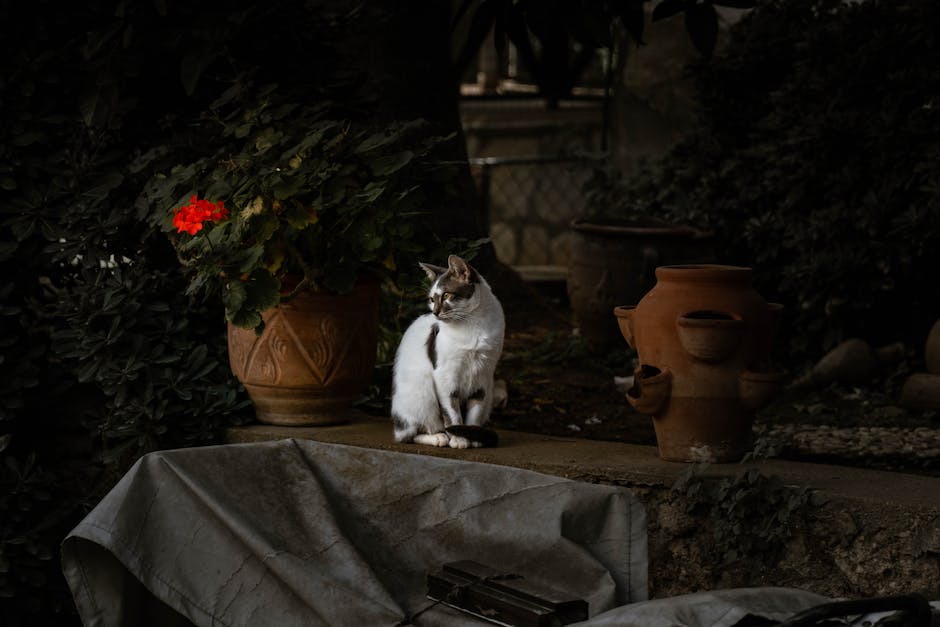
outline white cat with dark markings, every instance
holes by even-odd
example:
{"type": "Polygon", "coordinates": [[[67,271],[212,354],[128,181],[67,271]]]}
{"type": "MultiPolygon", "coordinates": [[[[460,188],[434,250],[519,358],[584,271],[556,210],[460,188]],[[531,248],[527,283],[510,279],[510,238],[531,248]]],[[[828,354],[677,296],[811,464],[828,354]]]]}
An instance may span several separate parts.
{"type": "Polygon", "coordinates": [[[432,282],[428,295],[430,312],[417,318],[406,330],[395,357],[391,411],[395,441],[458,448],[483,445],[480,441],[446,433],[445,428],[457,425],[483,426],[489,418],[493,404],[494,372],[503,347],[505,323],[502,307],[484,278],[460,257],[451,254],[446,268],[420,263],[432,282]]]}

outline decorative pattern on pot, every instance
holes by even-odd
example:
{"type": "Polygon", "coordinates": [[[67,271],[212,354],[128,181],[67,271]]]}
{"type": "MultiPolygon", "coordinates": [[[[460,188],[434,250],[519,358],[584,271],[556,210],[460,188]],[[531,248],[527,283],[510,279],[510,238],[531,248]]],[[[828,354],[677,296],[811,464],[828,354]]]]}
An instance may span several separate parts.
{"type": "Polygon", "coordinates": [[[640,364],[634,374],[634,387],[627,393],[627,399],[636,410],[652,416],[660,454],[663,459],[678,461],[730,462],[739,460],[752,444],[753,411],[766,404],[785,379],[786,373],[769,367],[771,340],[781,305],[764,301],[751,285],[752,270],[748,268],[710,264],[663,266],[656,269],[657,284],[636,305],[615,307],[614,313],[624,339],[637,351],[640,364]]]}
{"type": "Polygon", "coordinates": [[[370,382],[376,354],[378,321],[378,283],[362,283],[349,294],[341,295],[305,291],[263,314],[265,328],[260,337],[251,330],[228,326],[229,357],[232,371],[245,387],[255,406],[258,420],[268,424],[302,426],[335,424],[348,421],[349,405],[363,392],[370,382]]]}

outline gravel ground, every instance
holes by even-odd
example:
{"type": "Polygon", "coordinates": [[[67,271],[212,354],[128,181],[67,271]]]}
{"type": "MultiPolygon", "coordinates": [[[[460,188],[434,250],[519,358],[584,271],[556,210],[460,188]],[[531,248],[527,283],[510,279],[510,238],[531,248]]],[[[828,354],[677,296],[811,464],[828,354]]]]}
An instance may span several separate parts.
{"type": "Polygon", "coordinates": [[[758,423],[754,426],[758,451],[763,451],[770,456],[845,463],[878,469],[915,471],[940,476],[940,429],[926,426],[912,427],[880,427],[858,426],[845,427],[825,425],[787,424],[775,424],[758,423]]]}
{"type": "Polygon", "coordinates": [[[907,456],[926,460],[940,458],[940,430],[927,427],[918,427],[911,429],[904,427],[836,427],[825,425],[810,428],[806,425],[785,424],[773,426],[759,426],[756,433],[778,447],[792,447],[804,453],[883,457],[894,456],[907,456]]]}

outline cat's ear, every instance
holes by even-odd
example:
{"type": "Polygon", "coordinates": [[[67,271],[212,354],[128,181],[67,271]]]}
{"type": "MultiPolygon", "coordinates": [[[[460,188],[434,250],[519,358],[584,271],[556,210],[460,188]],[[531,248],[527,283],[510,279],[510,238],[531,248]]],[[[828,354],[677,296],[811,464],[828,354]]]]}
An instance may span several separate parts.
{"type": "Polygon", "coordinates": [[[448,266],[451,273],[460,280],[467,283],[475,282],[477,279],[477,274],[475,270],[460,257],[456,255],[450,255],[448,259],[448,266]]]}
{"type": "Polygon", "coordinates": [[[431,280],[434,281],[448,269],[423,262],[419,262],[419,266],[423,269],[431,280]]]}

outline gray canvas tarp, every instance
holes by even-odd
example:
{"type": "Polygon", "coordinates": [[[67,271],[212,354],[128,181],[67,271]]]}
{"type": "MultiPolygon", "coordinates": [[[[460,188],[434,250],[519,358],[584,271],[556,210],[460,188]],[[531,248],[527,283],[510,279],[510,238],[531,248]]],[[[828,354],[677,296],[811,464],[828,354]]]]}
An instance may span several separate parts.
{"type": "MultiPolygon", "coordinates": [[[[450,561],[471,560],[532,578],[588,600],[591,616],[646,598],[647,552],[644,508],[627,489],[582,483],[507,467],[307,441],[287,441],[197,448],[153,453],[142,458],[63,543],[63,568],[85,626],[140,625],[393,625],[428,606],[425,576],[450,561]]],[[[416,625],[482,624],[440,604],[416,618],[416,625]]]]}

